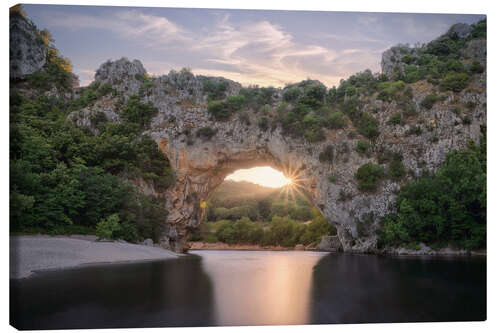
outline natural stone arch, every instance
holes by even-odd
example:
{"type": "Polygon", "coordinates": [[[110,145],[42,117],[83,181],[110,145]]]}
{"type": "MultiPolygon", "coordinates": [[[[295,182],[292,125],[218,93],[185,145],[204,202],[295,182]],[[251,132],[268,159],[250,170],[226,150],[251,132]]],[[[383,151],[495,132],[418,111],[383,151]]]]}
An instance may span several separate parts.
{"type": "MultiPolygon", "coordinates": [[[[96,72],[95,81],[101,84],[108,83],[117,91],[117,96],[105,96],[90,107],[73,112],[69,117],[81,125],[91,126],[91,116],[101,111],[109,121],[120,121],[120,98],[126,99],[133,94],[138,94],[143,102],[152,103],[159,111],[146,132],[157,142],[161,151],[167,156],[176,175],[176,184],[160,194],[140,181],[138,186],[145,192],[165,197],[165,207],[169,210],[160,242],[166,248],[182,252],[189,228],[196,228],[200,222],[200,201],[207,199],[210,194],[224,179],[226,175],[238,169],[261,165],[269,165],[286,173],[300,171],[304,193],[330,223],[335,225],[344,251],[363,252],[376,250],[376,231],[381,217],[389,212],[391,203],[403,182],[385,178],[374,192],[362,192],[358,188],[354,173],[365,163],[377,163],[376,151],[387,150],[400,153],[405,168],[417,176],[425,170],[434,171],[443,163],[447,152],[463,147],[472,139],[478,143],[481,136],[481,126],[486,123],[486,96],[484,88],[451,94],[430,110],[421,109],[420,103],[433,88],[423,83],[414,83],[416,93],[412,97],[418,116],[414,121],[433,128],[418,135],[406,135],[410,125],[395,127],[389,124],[390,117],[401,111],[397,103],[385,103],[369,95],[360,107],[360,111],[373,114],[374,109],[381,110],[373,115],[379,122],[379,136],[371,142],[374,155],[356,153],[357,142],[364,139],[350,121],[343,129],[325,130],[325,141],[310,143],[302,137],[296,138],[286,135],[278,121],[265,128],[258,125],[261,112],[249,108],[238,111],[225,121],[214,121],[207,111],[207,96],[203,91],[204,76],[195,76],[186,70],[148,79],[150,87],[145,91],[144,82],[147,72],[139,61],[123,59],[105,62],[96,72]],[[468,112],[470,124],[463,124],[450,109],[452,103],[465,103],[474,102],[475,107],[468,112]],[[358,233],[358,225],[367,215],[371,218],[362,235],[358,233]],[[326,161],[319,157],[330,145],[331,157],[326,161]],[[331,174],[335,174],[336,182],[328,181],[331,174]],[[209,135],[201,133],[202,129],[209,129],[209,135]]],[[[227,82],[226,96],[236,95],[241,88],[241,84],[222,78],[211,78],[211,80],[227,82]]],[[[283,101],[283,89],[276,89],[268,112],[275,113],[283,101]]],[[[485,73],[475,78],[471,84],[477,87],[485,87],[485,73]]]]}
{"type": "Polygon", "coordinates": [[[169,210],[169,214],[163,235],[160,241],[163,245],[176,251],[182,250],[188,236],[187,231],[200,227],[202,213],[201,202],[207,201],[216,188],[221,184],[228,175],[239,169],[246,169],[261,166],[269,166],[281,172],[287,177],[294,179],[296,183],[295,188],[303,194],[316,207],[321,211],[321,204],[316,204],[316,193],[315,189],[319,180],[315,177],[305,177],[301,169],[304,161],[292,153],[281,156],[276,143],[263,147],[246,146],[229,149],[227,145],[221,142],[207,142],[196,148],[189,149],[176,147],[169,144],[167,139],[163,138],[159,142],[160,149],[167,155],[176,173],[177,180],[175,186],[168,190],[166,205],[169,210]]]}

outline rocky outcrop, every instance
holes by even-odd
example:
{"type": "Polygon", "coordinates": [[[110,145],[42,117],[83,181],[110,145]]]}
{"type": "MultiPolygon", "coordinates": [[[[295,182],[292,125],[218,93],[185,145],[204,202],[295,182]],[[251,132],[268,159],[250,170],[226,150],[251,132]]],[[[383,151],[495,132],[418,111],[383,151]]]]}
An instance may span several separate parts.
{"type": "Polygon", "coordinates": [[[450,27],[450,28],[447,34],[455,34],[457,38],[462,39],[464,39],[468,37],[472,31],[472,26],[468,24],[462,23],[457,23],[450,27]]]}
{"type": "MultiPolygon", "coordinates": [[[[416,45],[412,47],[408,44],[398,44],[383,52],[381,62],[381,66],[382,72],[391,77],[400,71],[401,73],[405,73],[405,64],[404,57],[413,57],[418,56],[419,52],[424,51],[429,44],[416,45]]],[[[473,29],[471,25],[462,23],[458,23],[450,27],[451,28],[445,34],[437,39],[438,40],[448,37],[455,39],[462,39],[466,40],[465,47],[461,50],[461,54],[466,58],[473,58],[479,61],[484,66],[486,62],[486,39],[472,39],[468,40],[473,29]]]]}
{"type": "Polygon", "coordinates": [[[430,255],[439,256],[462,256],[467,255],[486,256],[486,250],[474,251],[463,249],[459,249],[448,246],[443,248],[438,249],[427,246],[423,243],[421,243],[412,248],[390,248],[384,249],[383,253],[390,255],[399,255],[418,256],[424,255],[426,256],[430,255]]]}
{"type": "Polygon", "coordinates": [[[37,27],[28,19],[18,13],[14,13],[10,15],[10,52],[9,56],[10,62],[10,78],[20,78],[33,73],[39,70],[45,65],[46,61],[47,50],[43,40],[39,37],[37,27]]]}
{"type": "Polygon", "coordinates": [[[486,59],[487,46],[486,39],[473,39],[469,41],[468,41],[462,51],[462,54],[467,58],[471,58],[476,60],[480,62],[482,66],[486,66],[486,59]]]}
{"type": "Polygon", "coordinates": [[[338,236],[323,236],[321,239],[320,243],[317,245],[316,249],[318,250],[336,252],[341,251],[343,248],[338,236]]]}
{"type": "MultiPolygon", "coordinates": [[[[123,59],[116,62],[107,62],[97,72],[95,81],[108,82],[126,98],[134,93],[140,93],[144,102],[151,102],[160,111],[146,132],[154,138],[162,152],[167,156],[178,181],[162,195],[169,213],[161,240],[162,246],[177,251],[183,251],[189,231],[199,226],[203,210],[203,204],[227,175],[238,169],[266,165],[276,168],[295,181],[295,190],[302,191],[329,222],[336,226],[338,234],[334,247],[353,252],[373,251],[376,244],[376,230],[379,218],[387,213],[402,183],[384,178],[376,192],[360,192],[354,175],[360,166],[369,162],[377,163],[376,154],[360,154],[355,151],[356,144],[362,137],[356,134],[352,124],[341,130],[329,130],[325,141],[313,144],[284,135],[280,126],[264,129],[258,126],[259,113],[254,110],[241,110],[228,121],[213,121],[207,111],[207,97],[202,90],[205,77],[192,75],[189,71],[172,72],[167,75],[149,78],[147,86],[138,84],[145,70],[138,61],[131,62],[123,59]],[[321,162],[319,156],[329,144],[333,149],[334,159],[330,162],[321,162]],[[368,213],[374,216],[364,227],[363,233],[358,232],[360,222],[368,213]],[[214,135],[210,138],[197,134],[201,128],[210,128],[214,135]],[[327,178],[334,173],[337,179],[332,183],[327,178]],[[127,75],[128,69],[135,75],[127,75]]],[[[381,134],[373,143],[373,152],[385,149],[402,153],[404,165],[409,172],[417,176],[425,170],[435,170],[444,161],[446,153],[465,146],[469,140],[479,141],[481,134],[480,126],[486,123],[485,74],[476,74],[469,88],[460,93],[450,93],[429,110],[420,107],[420,103],[426,95],[434,91],[434,87],[423,80],[411,85],[415,94],[412,100],[418,114],[403,126],[390,125],[388,119],[400,110],[396,102],[382,102],[373,96],[366,99],[362,110],[371,113],[378,119],[381,134]],[[421,134],[408,134],[411,126],[420,126],[421,134]]],[[[119,107],[113,107],[119,98],[108,97],[90,108],[74,112],[70,117],[84,119],[94,112],[104,110],[107,118],[119,121],[119,107]]],[[[236,94],[241,86],[228,80],[227,96],[236,94]]],[[[278,90],[271,108],[275,111],[281,103],[282,90],[278,90]]]]}
{"type": "Polygon", "coordinates": [[[407,44],[400,44],[390,48],[382,53],[381,66],[382,72],[388,76],[391,77],[398,71],[404,72],[404,64],[402,60],[405,55],[413,56],[417,54],[417,48],[412,48],[407,44]]]}

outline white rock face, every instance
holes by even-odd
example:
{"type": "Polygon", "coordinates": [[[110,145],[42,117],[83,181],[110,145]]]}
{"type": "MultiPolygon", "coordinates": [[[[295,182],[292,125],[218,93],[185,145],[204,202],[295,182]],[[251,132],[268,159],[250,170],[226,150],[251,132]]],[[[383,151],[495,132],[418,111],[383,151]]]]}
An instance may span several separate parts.
{"type": "Polygon", "coordinates": [[[390,77],[398,70],[401,70],[404,74],[404,64],[402,61],[403,56],[408,55],[412,56],[416,54],[416,49],[412,48],[408,45],[404,44],[401,44],[394,46],[387,50],[382,53],[381,66],[382,72],[390,77]]]}
{"type": "Polygon", "coordinates": [[[37,28],[31,21],[18,14],[11,14],[9,23],[10,29],[10,78],[20,78],[33,73],[39,70],[45,65],[47,51],[43,42],[37,34],[37,28]]]}
{"type": "MultiPolygon", "coordinates": [[[[279,123],[264,130],[257,125],[262,112],[248,109],[240,110],[227,121],[213,121],[207,111],[207,98],[203,91],[203,77],[194,75],[187,71],[171,72],[167,75],[150,78],[146,87],[141,78],[146,72],[139,61],[120,60],[103,64],[96,74],[96,81],[109,83],[126,97],[139,93],[143,102],[151,102],[159,111],[146,133],[150,134],[167,157],[176,174],[177,183],[161,195],[166,198],[165,205],[169,212],[160,242],[163,247],[179,252],[184,248],[189,231],[198,227],[203,213],[202,202],[208,200],[211,194],[227,175],[238,169],[265,165],[274,167],[295,180],[297,190],[302,191],[321,212],[325,218],[337,228],[339,241],[343,250],[349,252],[366,252],[376,250],[376,230],[381,216],[389,213],[394,197],[402,184],[385,177],[375,192],[366,193],[359,190],[354,175],[360,166],[368,162],[377,163],[376,152],[385,149],[402,154],[405,168],[418,176],[425,170],[433,171],[441,165],[447,152],[465,146],[469,140],[479,141],[481,134],[480,126],[486,123],[485,74],[476,75],[470,88],[458,94],[452,92],[444,101],[436,103],[429,111],[418,105],[434,88],[423,80],[412,85],[417,115],[404,126],[391,125],[387,122],[392,115],[402,111],[396,102],[389,103],[380,101],[373,96],[366,99],[362,110],[370,113],[379,120],[380,135],[373,143],[373,154],[360,154],[355,151],[357,141],[365,139],[358,134],[352,135],[355,130],[351,123],[344,129],[326,131],[326,140],[313,144],[284,135],[279,123]],[[328,145],[333,148],[333,159],[329,162],[321,162],[318,157],[328,145]],[[209,127],[216,133],[210,139],[197,135],[198,129],[209,127]],[[468,102],[474,103],[474,108],[462,109],[460,114],[451,110],[468,102]],[[407,134],[410,125],[421,126],[421,135],[407,134]],[[327,179],[333,173],[338,179],[333,183],[327,179]],[[363,222],[363,233],[357,232],[363,222]],[[375,108],[380,110],[373,114],[375,108]]],[[[84,119],[94,112],[103,111],[110,121],[119,121],[119,107],[113,107],[113,99],[107,97],[90,108],[74,112],[71,117],[84,119]]],[[[236,95],[241,87],[238,83],[217,77],[217,81],[225,80],[229,83],[226,95],[236,95]]],[[[282,102],[282,90],[277,90],[271,108],[275,111],[282,102]]],[[[152,192],[152,188],[139,184],[139,188],[152,192]]]]}
{"type": "Polygon", "coordinates": [[[468,24],[462,23],[456,23],[458,24],[454,24],[449,30],[450,33],[455,33],[458,38],[463,39],[468,37],[472,30],[472,26],[468,24]]]}
{"type": "Polygon", "coordinates": [[[320,242],[317,247],[318,250],[330,251],[334,251],[335,252],[341,250],[342,250],[342,245],[338,237],[336,236],[323,236],[320,242]]]}

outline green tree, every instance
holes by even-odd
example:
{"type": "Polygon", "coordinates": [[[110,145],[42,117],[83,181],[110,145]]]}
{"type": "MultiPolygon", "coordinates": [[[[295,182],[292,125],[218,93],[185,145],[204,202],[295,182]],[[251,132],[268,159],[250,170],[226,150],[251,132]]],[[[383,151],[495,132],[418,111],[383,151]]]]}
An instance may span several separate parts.
{"type": "Polygon", "coordinates": [[[432,245],[446,245],[451,244],[459,247],[471,249],[486,247],[486,142],[484,137],[479,145],[471,144],[466,148],[448,153],[445,162],[435,175],[427,175],[404,186],[398,195],[396,202],[396,212],[385,216],[382,220],[382,225],[379,231],[379,246],[405,246],[411,243],[423,242],[432,245]]]}
{"type": "Polygon", "coordinates": [[[361,166],[356,172],[355,177],[358,182],[359,189],[363,191],[374,191],[377,187],[380,180],[384,174],[383,169],[378,165],[372,163],[368,163],[361,166]]]}
{"type": "Polygon", "coordinates": [[[116,238],[116,233],[120,230],[120,226],[119,222],[120,220],[118,214],[113,214],[104,219],[102,219],[97,225],[96,231],[96,235],[101,239],[112,239],[116,238]]]}
{"type": "Polygon", "coordinates": [[[158,112],[157,108],[156,108],[150,103],[146,104],[142,103],[137,95],[133,95],[129,97],[129,98],[125,107],[121,112],[120,116],[127,121],[139,124],[140,128],[144,129],[149,126],[152,119],[158,112]]]}

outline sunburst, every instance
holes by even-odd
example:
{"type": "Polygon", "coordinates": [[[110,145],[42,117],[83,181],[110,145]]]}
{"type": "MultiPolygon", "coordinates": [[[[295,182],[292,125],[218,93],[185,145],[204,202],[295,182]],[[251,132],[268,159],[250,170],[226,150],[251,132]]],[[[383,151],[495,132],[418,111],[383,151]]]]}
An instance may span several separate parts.
{"type": "MultiPolygon", "coordinates": [[[[295,205],[297,205],[296,194],[300,193],[302,194],[307,193],[308,188],[305,186],[310,178],[305,176],[305,168],[301,167],[292,167],[290,162],[287,164],[281,164],[280,167],[284,174],[287,179],[287,183],[281,188],[279,193],[280,197],[285,197],[288,201],[291,198],[295,205]]],[[[306,198],[308,197],[306,194],[306,198]]]]}

